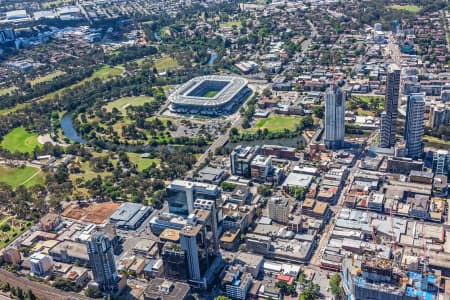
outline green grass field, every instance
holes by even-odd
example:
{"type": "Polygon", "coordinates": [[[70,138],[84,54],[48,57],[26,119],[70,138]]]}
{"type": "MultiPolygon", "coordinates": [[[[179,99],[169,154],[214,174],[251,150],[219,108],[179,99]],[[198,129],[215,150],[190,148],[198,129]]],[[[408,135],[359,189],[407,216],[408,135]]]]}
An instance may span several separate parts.
{"type": "Polygon", "coordinates": [[[66,73],[60,70],[56,70],[44,76],[35,78],[35,79],[29,81],[29,82],[32,86],[37,84],[45,82],[50,81],[59,76],[64,74],[66,73]]]}
{"type": "Polygon", "coordinates": [[[267,118],[258,120],[253,128],[248,130],[254,132],[259,129],[264,130],[266,127],[270,131],[274,132],[278,131],[282,131],[285,129],[292,131],[296,129],[296,124],[299,124],[301,117],[284,116],[282,115],[272,114],[267,118]]]}
{"type": "Polygon", "coordinates": [[[138,172],[139,171],[141,171],[151,166],[153,162],[157,165],[161,164],[160,163],[160,159],[156,158],[152,159],[148,158],[141,158],[141,154],[137,153],[127,153],[127,154],[129,158],[132,163],[137,165],[138,172]]]}
{"type": "Polygon", "coordinates": [[[11,93],[15,91],[17,88],[16,86],[12,86],[12,87],[5,88],[1,88],[0,91],[0,96],[6,95],[11,93]]]}
{"type": "Polygon", "coordinates": [[[419,13],[421,11],[421,7],[420,7],[416,5],[393,5],[389,7],[396,10],[401,10],[406,11],[412,13],[419,13]]]}
{"type": "Polygon", "coordinates": [[[216,96],[219,92],[220,91],[209,91],[207,92],[202,96],[208,98],[212,98],[216,96]]]}
{"type": "Polygon", "coordinates": [[[108,103],[105,107],[107,111],[111,111],[114,108],[118,109],[123,114],[127,113],[126,112],[126,107],[129,106],[141,106],[145,103],[154,101],[154,97],[142,96],[137,96],[135,97],[125,97],[108,103]]]}
{"type": "Polygon", "coordinates": [[[384,97],[382,96],[374,96],[360,95],[356,95],[353,97],[360,99],[362,101],[367,102],[365,103],[370,103],[371,98],[372,99],[378,101],[384,101],[384,97]]]}
{"type": "Polygon", "coordinates": [[[3,249],[7,245],[13,241],[23,232],[33,224],[29,221],[19,220],[12,216],[4,216],[0,221],[0,249],[3,249]]]}
{"type": "Polygon", "coordinates": [[[155,61],[155,66],[159,73],[160,72],[161,72],[178,68],[179,66],[178,62],[174,59],[170,57],[164,57],[155,61]]]}
{"type": "MultiPolygon", "coordinates": [[[[64,94],[68,90],[79,86],[83,84],[96,78],[101,79],[99,80],[105,81],[109,79],[110,77],[119,75],[123,73],[123,69],[118,67],[105,66],[95,71],[91,76],[84,79],[79,82],[69,86],[60,89],[54,92],[48,94],[39,99],[38,101],[46,101],[51,99],[55,96],[64,94]]],[[[0,110],[0,115],[6,114],[10,112],[13,112],[26,106],[30,104],[26,103],[20,103],[14,107],[0,110]]]]}
{"type": "Polygon", "coordinates": [[[36,185],[45,185],[45,177],[43,173],[37,168],[27,166],[15,168],[4,165],[0,165],[0,181],[6,183],[14,188],[20,185],[25,185],[23,186],[30,187],[36,185]]]}
{"type": "Polygon", "coordinates": [[[91,81],[97,78],[103,81],[105,81],[111,77],[116,76],[122,74],[123,70],[123,69],[116,67],[106,66],[104,66],[99,69],[95,71],[92,75],[84,79],[79,82],[53,92],[46,95],[38,101],[45,101],[50,99],[57,95],[61,95],[67,91],[68,90],[82,85],[87,82],[91,81]]]}
{"type": "Polygon", "coordinates": [[[37,134],[28,132],[22,127],[18,127],[9,132],[7,135],[5,135],[0,145],[3,148],[12,153],[16,152],[16,151],[24,153],[32,153],[36,146],[40,147],[42,145],[37,141],[38,136],[37,134]]]}
{"type": "Polygon", "coordinates": [[[384,106],[384,97],[382,96],[372,96],[360,95],[356,95],[351,98],[347,100],[347,110],[352,110],[350,107],[352,103],[356,101],[362,105],[357,105],[358,107],[355,111],[361,116],[374,116],[378,114],[382,109],[384,106]],[[362,104],[366,104],[367,107],[368,105],[368,109],[363,109],[362,104]]]}
{"type": "Polygon", "coordinates": [[[423,141],[425,145],[425,147],[429,147],[437,149],[441,149],[446,150],[450,148],[450,141],[445,141],[441,139],[431,136],[426,135],[423,137],[423,141]]]}
{"type": "Polygon", "coordinates": [[[220,24],[220,28],[232,28],[234,26],[238,28],[242,28],[242,25],[240,21],[227,21],[229,22],[225,22],[220,24]]]}

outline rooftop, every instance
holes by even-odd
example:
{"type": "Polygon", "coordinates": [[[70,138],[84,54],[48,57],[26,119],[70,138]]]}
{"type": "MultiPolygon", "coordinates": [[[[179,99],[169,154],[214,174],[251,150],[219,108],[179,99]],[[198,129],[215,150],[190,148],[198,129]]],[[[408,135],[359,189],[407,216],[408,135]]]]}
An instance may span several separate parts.
{"type": "Polygon", "coordinates": [[[178,242],[180,238],[180,231],[178,230],[167,228],[161,232],[160,236],[159,236],[161,240],[166,240],[176,242],[178,242]]]}

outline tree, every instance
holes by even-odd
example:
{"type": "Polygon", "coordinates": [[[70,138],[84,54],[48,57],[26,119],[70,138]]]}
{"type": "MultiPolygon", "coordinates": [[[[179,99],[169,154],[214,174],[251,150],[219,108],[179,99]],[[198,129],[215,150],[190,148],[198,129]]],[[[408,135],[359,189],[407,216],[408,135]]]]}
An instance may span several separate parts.
{"type": "Polygon", "coordinates": [[[282,280],[281,280],[276,283],[276,287],[280,288],[280,289],[283,294],[290,295],[294,293],[295,293],[295,287],[294,285],[290,285],[286,282],[282,280]]]}
{"type": "Polygon", "coordinates": [[[65,278],[57,278],[54,282],[52,286],[56,288],[65,291],[77,291],[78,289],[76,285],[72,280],[65,278]]]}
{"type": "Polygon", "coordinates": [[[341,284],[341,277],[339,273],[336,273],[331,277],[329,282],[331,291],[333,295],[340,298],[343,294],[342,288],[340,282],[341,284]]]}
{"type": "Polygon", "coordinates": [[[322,119],[324,115],[324,107],[319,105],[317,105],[313,107],[313,112],[316,117],[320,119],[322,119]]]}
{"type": "Polygon", "coordinates": [[[236,187],[236,184],[235,184],[228,182],[225,181],[221,183],[221,187],[224,191],[228,192],[232,192],[236,187]]]}
{"type": "Polygon", "coordinates": [[[100,290],[91,288],[86,288],[84,292],[85,296],[92,298],[101,298],[103,296],[101,291],[100,290]]]}
{"type": "Polygon", "coordinates": [[[305,280],[306,276],[304,272],[303,272],[299,275],[298,282],[299,285],[303,285],[303,284],[305,280]]]}
{"type": "Polygon", "coordinates": [[[222,295],[215,297],[215,299],[213,300],[232,300],[230,298],[222,295]]]}
{"type": "Polygon", "coordinates": [[[272,193],[271,188],[268,186],[264,184],[260,184],[257,189],[257,192],[264,197],[267,197],[271,195],[272,193]]]}
{"type": "Polygon", "coordinates": [[[311,282],[310,282],[307,287],[301,294],[299,298],[299,300],[315,300],[319,299],[320,286],[311,282]]]}
{"type": "Polygon", "coordinates": [[[303,201],[305,198],[306,191],[305,188],[297,186],[290,186],[288,189],[289,194],[296,198],[296,200],[301,201],[303,201]]]}

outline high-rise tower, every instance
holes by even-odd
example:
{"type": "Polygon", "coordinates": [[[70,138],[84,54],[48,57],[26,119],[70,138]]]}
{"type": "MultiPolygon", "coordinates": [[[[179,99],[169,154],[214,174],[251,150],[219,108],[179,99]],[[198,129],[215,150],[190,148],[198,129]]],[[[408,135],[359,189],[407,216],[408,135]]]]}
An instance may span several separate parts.
{"type": "Polygon", "coordinates": [[[338,87],[329,87],[326,92],[325,119],[325,144],[330,148],[340,148],[344,145],[345,123],[345,93],[338,87]]]}
{"type": "Polygon", "coordinates": [[[118,290],[118,283],[120,279],[117,272],[114,259],[112,243],[104,233],[100,232],[95,232],[87,244],[87,250],[92,268],[94,279],[97,283],[102,291],[107,294],[115,294],[118,290]]]}
{"type": "Polygon", "coordinates": [[[400,77],[401,71],[399,67],[395,65],[390,65],[388,71],[386,80],[385,101],[385,109],[381,116],[380,141],[380,147],[387,148],[392,148],[395,144],[395,140],[396,130],[398,111],[399,93],[400,83],[400,77]]]}
{"type": "Polygon", "coordinates": [[[423,152],[423,143],[422,139],[424,132],[424,121],[425,99],[425,93],[417,93],[408,95],[407,105],[406,120],[404,136],[406,143],[406,156],[411,158],[416,159],[420,158],[423,152]]]}

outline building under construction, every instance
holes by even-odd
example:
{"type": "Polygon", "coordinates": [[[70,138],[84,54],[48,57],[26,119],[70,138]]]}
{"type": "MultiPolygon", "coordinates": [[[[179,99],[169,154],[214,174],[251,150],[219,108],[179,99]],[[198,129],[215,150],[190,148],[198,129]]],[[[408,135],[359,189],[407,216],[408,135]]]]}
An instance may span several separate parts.
{"type": "Polygon", "coordinates": [[[426,267],[420,272],[409,272],[401,268],[396,266],[392,260],[370,256],[364,256],[360,257],[352,256],[354,257],[344,259],[342,265],[342,272],[341,274],[344,290],[348,300],[368,300],[372,299],[395,300],[431,300],[438,299],[438,281],[435,275],[426,271],[426,267]]]}

